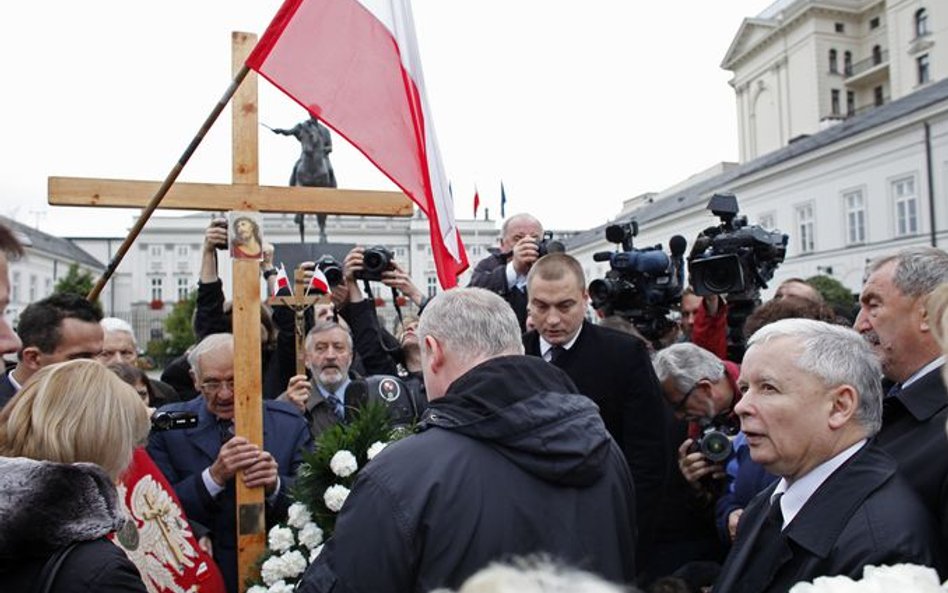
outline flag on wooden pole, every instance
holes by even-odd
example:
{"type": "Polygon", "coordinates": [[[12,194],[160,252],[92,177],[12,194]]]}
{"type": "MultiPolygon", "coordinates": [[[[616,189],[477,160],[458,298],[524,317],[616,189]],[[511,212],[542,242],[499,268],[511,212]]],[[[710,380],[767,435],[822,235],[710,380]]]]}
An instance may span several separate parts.
{"type": "Polygon", "coordinates": [[[321,294],[328,294],[330,290],[329,282],[323,271],[318,266],[313,269],[313,275],[308,286],[307,292],[315,291],[321,294]]]}
{"type": "Polygon", "coordinates": [[[425,87],[409,0],[286,0],[245,64],[266,78],[360,150],[419,206],[428,217],[434,257],[440,283],[445,288],[456,286],[457,276],[469,266],[454,215],[454,207],[441,159],[425,87]]]}
{"type": "Polygon", "coordinates": [[[290,288],[290,284],[287,273],[283,264],[281,263],[280,267],[277,272],[276,283],[276,292],[278,292],[282,289],[288,289],[292,294],[292,289],[290,288]]]}

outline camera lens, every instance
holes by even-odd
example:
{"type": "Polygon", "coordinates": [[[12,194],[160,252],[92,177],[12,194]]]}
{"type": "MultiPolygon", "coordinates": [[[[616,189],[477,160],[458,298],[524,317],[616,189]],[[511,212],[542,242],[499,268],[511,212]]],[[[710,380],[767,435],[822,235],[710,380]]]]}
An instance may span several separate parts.
{"type": "Polygon", "coordinates": [[[728,459],[732,452],[732,446],[730,438],[722,432],[718,431],[713,431],[706,434],[701,440],[701,453],[709,460],[716,463],[724,461],[728,459]]]}

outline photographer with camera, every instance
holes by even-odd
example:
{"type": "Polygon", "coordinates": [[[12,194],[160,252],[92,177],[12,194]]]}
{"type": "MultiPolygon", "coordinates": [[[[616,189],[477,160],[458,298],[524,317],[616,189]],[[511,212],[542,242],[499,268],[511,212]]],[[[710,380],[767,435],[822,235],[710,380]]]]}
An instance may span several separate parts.
{"type": "MultiPolygon", "coordinates": [[[[211,219],[204,233],[195,309],[192,324],[197,342],[214,333],[227,333],[232,331],[231,302],[226,300],[222,282],[218,273],[218,252],[228,248],[228,224],[226,218],[216,217],[211,219]]],[[[269,306],[261,303],[261,369],[264,395],[281,389],[279,381],[270,365],[277,343],[277,332],[269,306]]],[[[173,387],[183,402],[200,395],[194,388],[186,353],[167,363],[161,375],[161,381],[173,387]]],[[[260,268],[264,278],[268,278],[268,270],[273,270],[273,245],[264,243],[260,268]]]]}
{"type": "MultiPolygon", "coordinates": [[[[399,315],[401,328],[396,337],[381,327],[373,302],[365,297],[357,282],[357,278],[365,276],[366,250],[358,245],[347,254],[344,264],[344,272],[348,288],[348,303],[341,313],[350,326],[356,350],[361,356],[366,374],[397,376],[405,383],[413,398],[416,411],[419,415],[427,405],[424,384],[421,374],[420,349],[415,331],[418,323],[417,317],[399,315]]],[[[421,310],[428,300],[412,281],[410,276],[393,258],[386,269],[378,274],[382,284],[401,292],[421,310]]],[[[376,264],[372,259],[371,255],[369,264],[376,264]]]]}
{"type": "Polygon", "coordinates": [[[544,233],[542,225],[533,215],[521,213],[509,217],[502,225],[499,249],[491,249],[491,255],[483,259],[475,266],[468,286],[485,288],[498,294],[510,304],[517,316],[521,331],[526,331],[527,305],[527,275],[538,258],[549,252],[561,252],[566,251],[562,243],[552,240],[552,233],[544,233]]]}
{"type": "Polygon", "coordinates": [[[750,498],[773,481],[773,477],[750,459],[746,442],[739,432],[740,422],[733,410],[742,395],[736,383],[740,372],[738,364],[722,360],[710,352],[693,344],[677,344],[658,352],[652,361],[665,398],[676,418],[688,421],[687,437],[678,448],[678,464],[681,475],[694,490],[694,502],[696,506],[715,510],[718,535],[727,543],[733,541],[743,508],[750,498]]]}

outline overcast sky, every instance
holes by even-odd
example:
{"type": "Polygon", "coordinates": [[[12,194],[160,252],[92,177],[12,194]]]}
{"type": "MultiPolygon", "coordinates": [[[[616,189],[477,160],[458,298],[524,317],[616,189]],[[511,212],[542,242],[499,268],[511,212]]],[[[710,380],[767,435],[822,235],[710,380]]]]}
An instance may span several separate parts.
{"type": "MultiPolygon", "coordinates": [[[[453,184],[457,218],[470,218],[475,184],[493,219],[499,216],[500,181],[505,183],[509,214],[526,210],[538,215],[548,228],[583,229],[605,222],[619,212],[623,200],[648,191],[659,191],[720,161],[737,159],[736,110],[730,75],[718,67],[743,18],[756,15],[770,3],[765,0],[638,2],[630,0],[414,0],[413,7],[427,87],[446,171],[453,184]]],[[[168,0],[157,2],[47,0],[46,2],[0,2],[0,53],[5,56],[0,128],[0,213],[62,236],[123,236],[137,212],[55,208],[46,204],[46,178],[53,175],[162,180],[230,81],[230,32],[236,29],[261,34],[280,5],[279,0],[168,0]]],[[[229,111],[223,115],[179,178],[186,181],[230,182],[229,111]]],[[[332,160],[340,188],[394,189],[359,152],[335,136],[332,160]]],[[[267,185],[285,185],[300,148],[296,140],[260,130],[260,182],[267,185]]],[[[260,80],[260,122],[287,128],[307,117],[299,106],[260,80]]]]}

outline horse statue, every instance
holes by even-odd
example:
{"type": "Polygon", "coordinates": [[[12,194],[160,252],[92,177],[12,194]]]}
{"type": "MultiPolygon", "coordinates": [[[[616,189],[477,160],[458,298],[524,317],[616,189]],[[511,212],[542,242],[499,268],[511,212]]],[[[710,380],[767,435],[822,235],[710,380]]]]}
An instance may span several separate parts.
{"type": "MultiPolygon", "coordinates": [[[[329,130],[318,121],[314,116],[307,120],[299,123],[291,129],[272,129],[273,133],[296,137],[301,144],[301,155],[295,164],[288,185],[292,186],[337,188],[337,184],[334,172],[328,156],[332,149],[332,143],[329,130]]],[[[326,214],[318,214],[317,219],[320,231],[320,242],[324,244],[327,240],[325,232],[326,214]]],[[[304,216],[297,213],[295,220],[300,227],[301,243],[305,239],[304,216]]]]}

